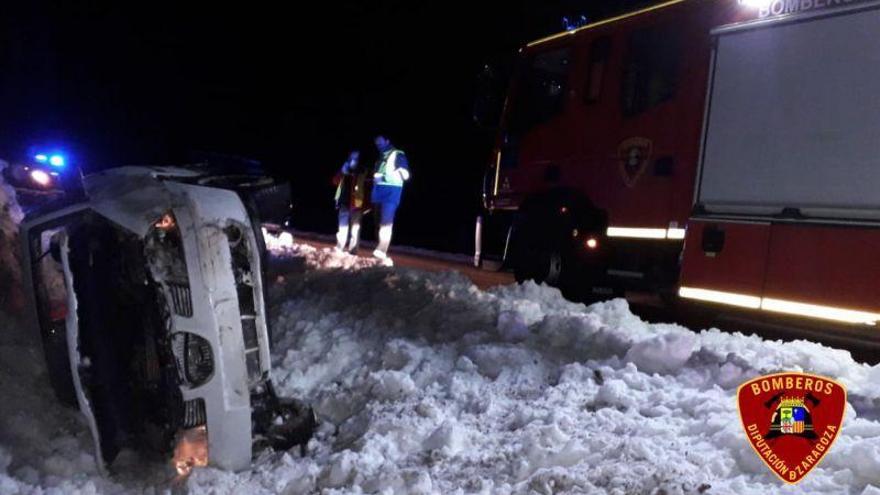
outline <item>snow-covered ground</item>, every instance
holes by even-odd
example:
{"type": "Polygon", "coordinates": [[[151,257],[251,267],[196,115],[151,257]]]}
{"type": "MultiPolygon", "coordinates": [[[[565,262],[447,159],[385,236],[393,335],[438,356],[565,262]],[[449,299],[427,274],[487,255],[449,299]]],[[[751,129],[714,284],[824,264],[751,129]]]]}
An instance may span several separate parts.
{"type": "MultiPolygon", "coordinates": [[[[262,456],[248,472],[231,473],[209,468],[196,470],[186,483],[193,493],[381,493],[385,494],[514,493],[716,494],[817,493],[880,494],[880,381],[880,368],[855,363],[847,352],[805,342],[783,343],[713,330],[696,332],[674,325],[647,324],[632,314],[623,299],[586,307],[565,301],[555,289],[530,284],[506,286],[483,292],[458,273],[434,273],[376,266],[376,262],[300,245],[276,246],[270,300],[275,343],[273,376],[280,392],[312,401],[323,423],[305,458],[295,451],[262,456]],[[848,386],[850,402],[841,436],[820,466],[798,486],[782,486],[752,451],[740,428],[734,397],[737,385],[754,375],[783,370],[801,370],[833,376],[848,386]]],[[[0,320],[0,493],[136,492],[168,490],[169,471],[162,465],[127,453],[116,477],[104,479],[95,470],[84,425],[74,413],[54,404],[35,344],[16,332],[16,323],[0,320]]]]}

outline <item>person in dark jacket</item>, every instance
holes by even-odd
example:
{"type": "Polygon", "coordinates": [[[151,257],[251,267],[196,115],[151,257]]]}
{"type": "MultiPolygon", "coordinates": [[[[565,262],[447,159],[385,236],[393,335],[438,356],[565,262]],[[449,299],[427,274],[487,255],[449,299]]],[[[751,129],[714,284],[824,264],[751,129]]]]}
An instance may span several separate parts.
{"type": "Polygon", "coordinates": [[[375,144],[379,152],[379,157],[376,164],[374,174],[374,184],[372,192],[372,201],[379,229],[378,236],[378,246],[372,255],[383,260],[388,260],[387,253],[391,242],[394,219],[401,199],[404,183],[410,179],[410,174],[408,161],[404,152],[394,147],[389,139],[385,135],[380,135],[375,138],[375,144]]]}
{"type": "Polygon", "coordinates": [[[352,151],[333,181],[337,184],[335,200],[338,211],[338,229],[336,250],[356,254],[359,241],[360,227],[364,208],[367,203],[366,172],[359,162],[360,155],[358,151],[352,151]]]}

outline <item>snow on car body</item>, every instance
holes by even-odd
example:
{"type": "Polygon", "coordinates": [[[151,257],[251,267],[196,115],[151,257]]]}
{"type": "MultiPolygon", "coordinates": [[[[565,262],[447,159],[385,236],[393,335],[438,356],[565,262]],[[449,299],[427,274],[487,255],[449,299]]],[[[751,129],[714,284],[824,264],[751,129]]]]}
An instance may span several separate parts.
{"type": "Polygon", "coordinates": [[[39,323],[54,389],[63,401],[80,406],[92,429],[100,466],[111,463],[121,448],[145,443],[168,455],[176,443],[175,461],[181,473],[207,462],[226,469],[238,470],[249,467],[255,442],[287,447],[301,442],[300,431],[311,431],[312,414],[294,402],[278,400],[269,381],[269,338],[263,297],[260,230],[252,214],[236,191],[198,185],[206,182],[204,171],[170,168],[122,167],[85,177],[85,199],[31,214],[22,224],[23,260],[33,319],[39,323]]]}

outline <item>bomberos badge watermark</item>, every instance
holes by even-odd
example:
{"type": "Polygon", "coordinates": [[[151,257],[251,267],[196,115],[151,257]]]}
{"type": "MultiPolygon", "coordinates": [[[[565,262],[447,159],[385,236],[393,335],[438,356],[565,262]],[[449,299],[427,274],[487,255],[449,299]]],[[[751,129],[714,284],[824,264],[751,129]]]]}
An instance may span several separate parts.
{"type": "Polygon", "coordinates": [[[755,378],[741,385],[737,392],[737,401],[743,428],[750,445],[773,473],[786,483],[794,484],[799,482],[817,466],[828,453],[839,434],[847,401],[845,387],[832,379],[822,376],[803,373],[780,373],[755,378]]]}

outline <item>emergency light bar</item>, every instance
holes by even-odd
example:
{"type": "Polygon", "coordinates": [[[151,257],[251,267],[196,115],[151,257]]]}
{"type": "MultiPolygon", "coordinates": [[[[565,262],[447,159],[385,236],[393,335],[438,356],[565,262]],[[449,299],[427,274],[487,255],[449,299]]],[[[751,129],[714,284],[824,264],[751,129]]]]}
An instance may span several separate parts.
{"type": "Polygon", "coordinates": [[[54,167],[60,168],[66,166],[66,160],[64,155],[56,153],[49,155],[43,153],[39,153],[34,156],[34,160],[39,164],[48,164],[54,167]]]}
{"type": "Polygon", "coordinates": [[[56,167],[62,167],[65,165],[65,161],[64,156],[60,155],[53,155],[49,157],[49,164],[56,167]]]}

